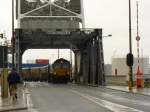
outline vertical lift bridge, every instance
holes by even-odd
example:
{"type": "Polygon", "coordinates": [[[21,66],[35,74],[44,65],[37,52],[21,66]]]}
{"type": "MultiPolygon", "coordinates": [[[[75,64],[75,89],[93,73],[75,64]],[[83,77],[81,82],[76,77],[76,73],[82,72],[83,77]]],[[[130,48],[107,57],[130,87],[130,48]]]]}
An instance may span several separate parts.
{"type": "Polygon", "coordinates": [[[104,85],[105,81],[104,74],[104,60],[103,56],[102,33],[102,29],[90,29],[80,28],[80,26],[84,26],[84,19],[83,0],[16,0],[16,9],[17,14],[16,15],[18,23],[18,27],[15,31],[15,64],[18,70],[21,72],[22,56],[25,50],[30,49],[40,49],[61,48],[65,48],[69,49],[71,48],[75,55],[75,72],[74,76],[77,83],[89,84],[94,85],[104,85]]]}

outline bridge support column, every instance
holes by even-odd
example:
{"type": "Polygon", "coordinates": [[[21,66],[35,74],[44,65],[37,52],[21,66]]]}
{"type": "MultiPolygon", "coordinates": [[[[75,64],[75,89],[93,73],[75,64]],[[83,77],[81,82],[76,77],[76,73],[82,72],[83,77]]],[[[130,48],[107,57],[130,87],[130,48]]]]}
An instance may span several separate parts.
{"type": "Polygon", "coordinates": [[[22,55],[23,53],[21,51],[20,36],[21,38],[21,30],[20,29],[16,29],[15,32],[16,32],[15,45],[16,59],[15,58],[16,62],[15,60],[16,64],[16,68],[18,72],[21,72],[22,59],[22,55]]]}
{"type": "Polygon", "coordinates": [[[91,50],[90,48],[91,52],[90,50],[91,54],[90,52],[91,57],[90,55],[90,62],[91,60],[90,64],[91,62],[90,66],[92,67],[90,67],[91,75],[91,81],[90,85],[91,83],[94,87],[95,83],[96,70],[96,66],[97,62],[95,61],[98,61],[94,59],[96,59],[96,55],[95,44],[95,38],[92,39],[91,50]]]}
{"type": "Polygon", "coordinates": [[[74,54],[75,58],[75,63],[74,61],[75,65],[75,72],[74,73],[75,83],[80,83],[80,74],[81,76],[80,71],[80,63],[81,59],[80,61],[81,57],[80,51],[74,51],[75,56],[74,54]]]}
{"type": "Polygon", "coordinates": [[[105,78],[104,63],[104,55],[103,50],[102,35],[102,29],[100,30],[95,30],[96,35],[95,39],[95,43],[96,57],[97,62],[96,65],[96,84],[101,85],[103,85],[101,86],[105,85],[105,78]]]}
{"type": "Polygon", "coordinates": [[[103,85],[105,84],[104,69],[104,62],[103,53],[102,36],[102,30],[100,29],[98,29],[94,31],[94,35],[91,38],[91,39],[87,41],[81,50],[81,72],[83,80],[84,85],[85,84],[89,84],[94,86],[97,85],[97,86],[99,85],[103,85]]]}
{"type": "Polygon", "coordinates": [[[89,69],[88,71],[89,67],[88,61],[88,57],[87,52],[88,54],[87,50],[82,50],[81,53],[81,74],[83,75],[80,76],[81,80],[81,83],[86,84],[88,84],[88,75],[89,69]]]}

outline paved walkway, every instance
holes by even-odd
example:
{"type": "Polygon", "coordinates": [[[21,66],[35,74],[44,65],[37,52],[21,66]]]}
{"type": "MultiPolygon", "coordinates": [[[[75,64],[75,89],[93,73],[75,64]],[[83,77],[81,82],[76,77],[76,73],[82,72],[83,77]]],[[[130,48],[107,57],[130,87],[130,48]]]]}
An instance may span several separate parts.
{"type": "Polygon", "coordinates": [[[131,92],[145,95],[149,95],[150,97],[150,88],[138,88],[138,89],[135,87],[134,86],[132,91],[129,91],[128,87],[126,86],[106,86],[106,88],[111,88],[112,89],[119,90],[127,92],[131,92]]]}
{"type": "Polygon", "coordinates": [[[27,109],[27,104],[26,89],[23,87],[19,86],[18,91],[18,97],[17,101],[12,101],[12,99],[10,97],[8,98],[3,99],[0,95],[0,112],[15,111],[19,110],[23,110],[27,109]]]}

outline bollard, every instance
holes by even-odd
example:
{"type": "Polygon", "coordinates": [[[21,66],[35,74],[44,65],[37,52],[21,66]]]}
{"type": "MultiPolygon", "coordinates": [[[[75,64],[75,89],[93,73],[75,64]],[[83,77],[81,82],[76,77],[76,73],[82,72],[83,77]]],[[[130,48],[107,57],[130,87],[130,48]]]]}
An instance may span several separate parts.
{"type": "Polygon", "coordinates": [[[8,81],[7,83],[8,70],[7,68],[3,68],[2,72],[1,81],[1,94],[2,98],[8,98],[8,81]]]}

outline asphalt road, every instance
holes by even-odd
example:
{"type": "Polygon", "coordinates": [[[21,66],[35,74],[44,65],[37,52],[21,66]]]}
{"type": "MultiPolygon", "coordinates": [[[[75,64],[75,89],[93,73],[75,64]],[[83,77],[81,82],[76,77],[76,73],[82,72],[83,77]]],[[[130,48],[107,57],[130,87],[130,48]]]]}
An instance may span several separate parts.
{"type": "Polygon", "coordinates": [[[148,96],[140,95],[132,93],[128,93],[99,87],[93,87],[81,86],[69,84],[58,84],[38,83],[34,83],[34,82],[28,84],[29,93],[28,98],[29,112],[150,112],[150,97],[148,96]]]}

